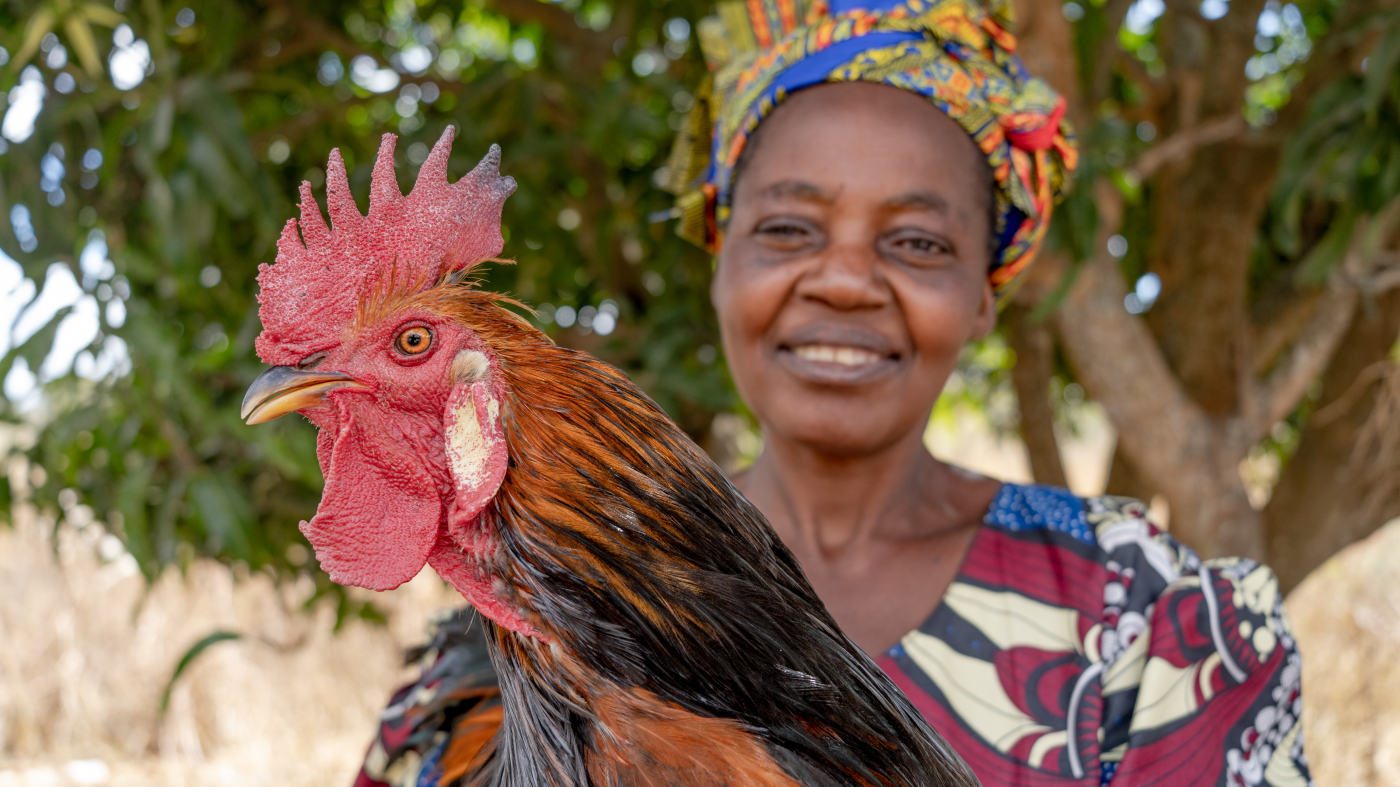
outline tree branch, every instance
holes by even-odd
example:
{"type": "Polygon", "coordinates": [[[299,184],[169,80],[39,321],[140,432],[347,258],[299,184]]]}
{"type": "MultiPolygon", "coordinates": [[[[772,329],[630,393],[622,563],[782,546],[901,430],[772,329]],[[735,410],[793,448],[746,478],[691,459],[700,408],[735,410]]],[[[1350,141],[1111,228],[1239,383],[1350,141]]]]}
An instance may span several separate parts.
{"type": "Polygon", "coordinates": [[[1200,148],[1231,139],[1245,132],[1247,128],[1244,118],[1237,114],[1205,121],[1176,133],[1146,151],[1131,168],[1143,180],[1147,180],[1164,166],[1187,157],[1200,148]]]}
{"type": "Polygon", "coordinates": [[[1376,455],[1362,456],[1362,464],[1356,464],[1360,436],[1375,419],[1382,404],[1380,380],[1393,365],[1388,356],[1400,331],[1400,291],[1378,297],[1376,313],[1369,316],[1357,308],[1352,323],[1320,379],[1318,406],[1304,425],[1295,453],[1284,468],[1263,515],[1268,563],[1274,568],[1285,591],[1294,586],[1328,556],[1371,533],[1400,509],[1367,511],[1373,496],[1385,482],[1367,471],[1387,470],[1376,466],[1376,455]]]}
{"type": "Polygon", "coordinates": [[[1395,366],[1394,362],[1387,358],[1375,362],[1363,369],[1344,393],[1331,402],[1313,412],[1309,420],[1309,425],[1324,427],[1331,424],[1353,407],[1372,385],[1386,377],[1395,366]]]}
{"type": "Polygon", "coordinates": [[[1377,253],[1375,259],[1376,272],[1358,283],[1358,287],[1363,296],[1373,297],[1400,287],[1400,252],[1394,251],[1383,251],[1377,253]]]}
{"type": "Polygon", "coordinates": [[[553,37],[564,43],[576,46],[596,46],[594,40],[599,35],[589,29],[580,27],[573,16],[558,5],[545,3],[538,0],[490,0],[489,5],[492,10],[505,16],[515,23],[537,23],[553,37]]]}
{"type": "Polygon", "coordinates": [[[1317,289],[1299,290],[1289,282],[1277,286],[1259,298],[1252,310],[1249,342],[1252,370],[1252,374],[1261,375],[1275,366],[1281,353],[1293,342],[1314,314],[1322,292],[1317,289]]]}
{"type": "Polygon", "coordinates": [[[1329,278],[1327,289],[1297,340],[1276,365],[1263,383],[1256,386],[1252,396],[1245,399],[1245,417],[1260,439],[1276,423],[1295,409],[1309,386],[1326,368],[1351,322],[1362,293],[1373,295],[1400,285],[1400,270],[1386,267],[1396,255],[1392,252],[1375,249],[1375,238],[1387,236],[1400,213],[1400,203],[1376,217],[1363,217],[1359,219],[1343,262],[1335,268],[1329,278]]]}
{"type": "MultiPolygon", "coordinates": [[[[299,6],[279,1],[274,7],[296,31],[291,40],[281,47],[276,56],[267,59],[259,50],[253,58],[256,62],[260,57],[267,62],[256,64],[262,67],[253,70],[272,70],[280,67],[307,54],[322,50],[335,51],[348,58],[361,54],[367,54],[379,60],[379,55],[347,36],[340,30],[326,22],[322,17],[310,14],[299,6]]],[[[261,50],[261,41],[255,49],[261,50]]]]}
{"type": "Polygon", "coordinates": [[[578,51],[584,61],[580,66],[587,69],[595,69],[613,54],[613,43],[629,28],[632,13],[630,6],[618,8],[607,30],[599,32],[579,26],[574,16],[557,5],[536,0],[488,0],[487,4],[490,9],[505,16],[516,24],[537,23],[552,37],[561,43],[578,51]]]}
{"type": "Polygon", "coordinates": [[[1204,413],[1189,397],[1170,369],[1145,322],[1123,308],[1127,289],[1116,261],[1106,250],[1108,236],[1118,231],[1123,211],[1123,198],[1111,185],[1102,180],[1095,184],[1095,199],[1100,213],[1095,249],[1054,318],[1056,329],[1080,379],[1093,399],[1101,403],[1119,431],[1120,448],[1153,483],[1176,476],[1183,458],[1192,454],[1192,441],[1210,428],[1204,413]]]}
{"type": "Polygon", "coordinates": [[[1254,396],[1245,398],[1246,408],[1244,416],[1256,438],[1261,439],[1275,423],[1284,418],[1295,409],[1311,383],[1326,367],[1352,320],[1359,297],[1354,287],[1341,284],[1329,287],[1297,341],[1274,368],[1264,383],[1255,387],[1254,396]]]}
{"type": "Polygon", "coordinates": [[[1068,486],[1053,427],[1056,414],[1050,400],[1049,382],[1053,373],[1054,353],[1053,340],[1046,326],[1029,321],[1030,310],[1019,303],[1012,303],[1002,314],[1007,339],[1017,358],[1012,369],[1012,381],[1017,395],[1021,436],[1027,447],[1034,480],[1038,483],[1060,486],[1068,486]]]}

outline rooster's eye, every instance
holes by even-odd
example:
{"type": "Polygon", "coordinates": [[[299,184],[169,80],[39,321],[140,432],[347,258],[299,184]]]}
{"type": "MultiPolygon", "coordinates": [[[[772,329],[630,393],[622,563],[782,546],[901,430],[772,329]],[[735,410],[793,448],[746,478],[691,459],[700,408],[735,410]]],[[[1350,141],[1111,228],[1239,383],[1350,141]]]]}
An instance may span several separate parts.
{"type": "Polygon", "coordinates": [[[401,353],[408,356],[414,356],[421,355],[431,346],[433,338],[432,332],[425,326],[418,325],[409,327],[402,331],[395,340],[395,347],[401,353]]]}

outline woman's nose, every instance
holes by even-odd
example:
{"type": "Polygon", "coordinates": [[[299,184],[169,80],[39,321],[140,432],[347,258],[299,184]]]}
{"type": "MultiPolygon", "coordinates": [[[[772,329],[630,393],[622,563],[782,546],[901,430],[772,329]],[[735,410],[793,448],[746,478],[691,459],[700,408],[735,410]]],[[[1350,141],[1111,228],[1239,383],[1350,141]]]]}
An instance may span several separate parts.
{"type": "Polygon", "coordinates": [[[797,284],[797,294],[803,298],[819,302],[841,311],[880,308],[890,303],[892,295],[879,270],[879,257],[871,243],[833,243],[821,251],[814,265],[797,284]]]}

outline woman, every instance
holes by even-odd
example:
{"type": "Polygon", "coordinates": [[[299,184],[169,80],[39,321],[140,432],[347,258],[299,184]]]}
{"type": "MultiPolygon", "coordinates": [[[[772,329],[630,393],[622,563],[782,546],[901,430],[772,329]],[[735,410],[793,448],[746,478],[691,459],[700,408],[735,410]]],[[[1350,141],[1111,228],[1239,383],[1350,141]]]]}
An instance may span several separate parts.
{"type": "MultiPolygon", "coordinates": [[[[1247,560],[1203,561],[1145,521],[1144,505],[1120,498],[1079,499],[1064,489],[1003,484],[939,462],[923,448],[923,427],[965,344],[995,327],[996,302],[1034,257],[1065,169],[1073,169],[1075,151],[1061,120],[1064,105],[1044,84],[1022,73],[1012,38],[996,15],[965,0],[796,7],[784,0],[721,5],[721,21],[701,28],[717,74],[673,160],[673,171],[702,185],[681,198],[683,232],[718,253],[713,295],[727,359],[740,393],[762,426],[765,450],[734,482],[764,512],[845,631],[881,665],[987,785],[1308,785],[1300,732],[1299,660],[1270,571],[1247,560]]],[[[405,752],[403,725],[392,720],[372,755],[374,776],[405,752]]],[[[407,719],[428,702],[406,692],[394,712],[407,719]]],[[[440,665],[431,680],[448,685],[440,665]]]]}

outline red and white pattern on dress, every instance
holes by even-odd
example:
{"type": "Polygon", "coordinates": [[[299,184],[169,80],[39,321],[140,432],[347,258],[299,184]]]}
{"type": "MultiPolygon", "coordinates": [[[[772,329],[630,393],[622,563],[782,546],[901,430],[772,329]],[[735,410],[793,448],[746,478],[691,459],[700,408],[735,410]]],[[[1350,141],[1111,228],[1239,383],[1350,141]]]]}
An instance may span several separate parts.
{"type": "Polygon", "coordinates": [[[930,618],[877,661],[986,784],[1033,787],[1106,784],[1307,787],[1311,782],[1301,747],[1301,662],[1272,571],[1242,558],[1204,561],[1146,520],[1146,506],[1128,498],[1079,498],[1060,488],[1007,484],[1000,491],[955,580],[930,618]]]}

